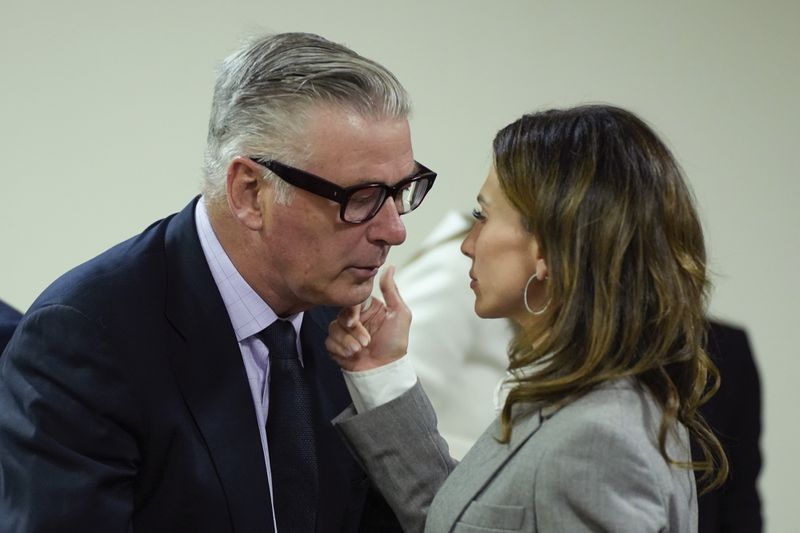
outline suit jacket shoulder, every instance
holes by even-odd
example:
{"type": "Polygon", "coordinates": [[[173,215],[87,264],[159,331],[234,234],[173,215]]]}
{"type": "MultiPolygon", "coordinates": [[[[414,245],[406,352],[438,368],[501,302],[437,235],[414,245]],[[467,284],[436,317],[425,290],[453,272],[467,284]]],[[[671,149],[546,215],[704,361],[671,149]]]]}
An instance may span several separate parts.
{"type": "MultiPolygon", "coordinates": [[[[229,531],[258,533],[269,530],[269,489],[257,418],[239,346],[223,302],[212,277],[197,236],[193,201],[184,209],[62,276],[39,297],[20,325],[13,346],[0,361],[0,530],[54,531],[111,532],[118,531],[221,533],[229,531]],[[41,501],[64,501],[68,494],[70,503],[41,511],[41,501]]],[[[300,334],[305,359],[313,376],[319,412],[320,492],[327,496],[319,502],[319,527],[348,533],[358,531],[369,484],[328,421],[350,401],[340,372],[324,350],[324,339],[335,308],[310,309],[300,334]]]]}
{"type": "Polygon", "coordinates": [[[15,530],[25,523],[28,530],[122,531],[135,530],[162,531],[227,531],[233,526],[242,531],[255,531],[267,518],[253,495],[267,490],[254,411],[233,332],[202,255],[193,220],[194,201],[179,214],[157,222],[138,235],[65,274],[42,293],[21,322],[15,342],[0,364],[0,460],[4,482],[0,486],[0,530],[15,530]],[[73,503],[40,512],[38,501],[62,501],[70,493],[73,503]],[[262,463],[261,473],[252,466],[262,463]]]}

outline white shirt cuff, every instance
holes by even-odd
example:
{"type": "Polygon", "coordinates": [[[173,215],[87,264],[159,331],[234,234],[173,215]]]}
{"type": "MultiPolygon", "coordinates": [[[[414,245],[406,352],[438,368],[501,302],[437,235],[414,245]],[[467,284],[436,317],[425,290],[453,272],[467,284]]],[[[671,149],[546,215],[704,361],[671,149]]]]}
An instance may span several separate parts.
{"type": "Polygon", "coordinates": [[[393,400],[412,388],[417,383],[417,377],[409,358],[405,356],[393,362],[370,370],[353,372],[343,370],[344,379],[357,413],[365,412],[393,400]]]}

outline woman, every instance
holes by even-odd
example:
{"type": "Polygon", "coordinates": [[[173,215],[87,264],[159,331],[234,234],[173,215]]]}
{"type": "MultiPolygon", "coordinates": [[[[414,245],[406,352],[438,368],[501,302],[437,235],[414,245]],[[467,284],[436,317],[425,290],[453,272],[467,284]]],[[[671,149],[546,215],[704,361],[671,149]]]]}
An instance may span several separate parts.
{"type": "MultiPolygon", "coordinates": [[[[450,458],[423,390],[409,376],[404,358],[411,318],[388,274],[380,282],[385,301],[343,311],[331,325],[327,348],[345,370],[355,405],[334,422],[391,504],[407,531],[555,531],[672,532],[697,531],[694,469],[708,488],[720,484],[728,467],[719,443],[696,411],[716,370],[702,348],[707,282],[702,231],[690,193],[669,150],[643,122],[629,112],[609,106],[586,106],[527,115],[501,130],[494,141],[494,164],[479,194],[476,222],[461,248],[472,261],[471,280],[477,315],[486,318],[510,317],[520,328],[509,348],[510,373],[501,414],[458,465],[450,458]],[[701,445],[704,461],[690,463],[689,436],[701,445]]],[[[447,317],[442,317],[442,335],[447,335],[447,317]]]]}

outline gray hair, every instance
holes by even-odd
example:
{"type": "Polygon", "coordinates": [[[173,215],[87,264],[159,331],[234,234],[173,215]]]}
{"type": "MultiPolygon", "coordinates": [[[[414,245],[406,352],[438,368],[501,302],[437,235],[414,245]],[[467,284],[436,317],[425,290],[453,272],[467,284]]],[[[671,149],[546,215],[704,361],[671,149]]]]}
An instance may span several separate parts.
{"type": "MultiPolygon", "coordinates": [[[[308,146],[303,143],[302,137],[310,111],[317,105],[333,104],[371,118],[406,118],[410,111],[410,102],[406,91],[392,73],[377,63],[361,56],[344,46],[309,33],[286,33],[261,37],[249,42],[225,59],[219,69],[211,109],[204,168],[204,193],[211,204],[225,199],[227,167],[234,158],[241,155],[267,156],[292,165],[302,164],[310,155],[308,146]]],[[[265,170],[265,176],[276,180],[279,201],[286,202],[289,197],[289,185],[265,170]]]]}

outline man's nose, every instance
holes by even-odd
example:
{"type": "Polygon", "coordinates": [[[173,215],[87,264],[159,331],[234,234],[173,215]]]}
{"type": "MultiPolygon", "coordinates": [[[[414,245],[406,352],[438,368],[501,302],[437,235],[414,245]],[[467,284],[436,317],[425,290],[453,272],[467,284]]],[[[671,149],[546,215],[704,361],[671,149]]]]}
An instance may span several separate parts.
{"type": "Polygon", "coordinates": [[[382,242],[392,245],[398,245],[403,243],[406,238],[406,230],[395,203],[392,198],[388,198],[373,219],[367,223],[371,225],[367,231],[367,237],[372,242],[382,242]]]}

